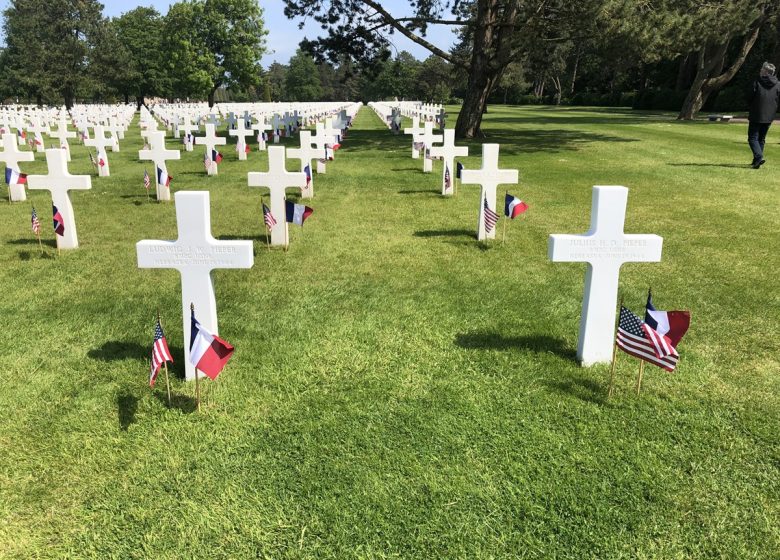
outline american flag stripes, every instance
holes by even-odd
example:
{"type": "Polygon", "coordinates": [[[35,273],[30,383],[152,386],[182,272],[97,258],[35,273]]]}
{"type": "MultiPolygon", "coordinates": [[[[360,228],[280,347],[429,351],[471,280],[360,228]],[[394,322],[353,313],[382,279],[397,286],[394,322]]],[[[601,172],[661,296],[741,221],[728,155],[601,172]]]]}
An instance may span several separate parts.
{"type": "Polygon", "coordinates": [[[451,176],[449,168],[445,163],[444,184],[444,189],[448,191],[451,187],[451,176]]]}
{"type": "Polygon", "coordinates": [[[150,375],[149,382],[150,387],[154,386],[155,381],[160,368],[167,361],[173,362],[160,322],[158,317],[156,324],[153,344],[150,375]]]}
{"type": "Polygon", "coordinates": [[[264,222],[268,230],[270,230],[277,224],[276,220],[271,212],[269,207],[262,202],[262,207],[264,222]]]}
{"type": "Polygon", "coordinates": [[[31,221],[31,225],[33,233],[39,237],[41,228],[39,219],[36,211],[34,207],[32,209],[31,221]]]}
{"type": "Polygon", "coordinates": [[[94,158],[90,150],[89,153],[89,157],[91,162],[93,166],[97,167],[97,163],[94,158]]]}
{"type": "Polygon", "coordinates": [[[207,151],[204,155],[204,167],[207,172],[210,170],[211,164],[211,160],[209,156],[207,151]]]}
{"type": "Polygon", "coordinates": [[[147,191],[149,190],[151,185],[150,178],[150,177],[146,169],[145,168],[144,175],[144,186],[147,191]]]}
{"type": "Polygon", "coordinates": [[[661,342],[657,338],[665,338],[645,323],[636,315],[621,305],[616,341],[617,346],[630,355],[662,368],[667,371],[674,371],[680,356],[669,341],[661,342]]]}
{"type": "Polygon", "coordinates": [[[499,215],[491,209],[489,207],[487,199],[485,197],[483,206],[484,214],[484,221],[486,234],[487,233],[491,232],[495,226],[499,218],[499,215]]]}

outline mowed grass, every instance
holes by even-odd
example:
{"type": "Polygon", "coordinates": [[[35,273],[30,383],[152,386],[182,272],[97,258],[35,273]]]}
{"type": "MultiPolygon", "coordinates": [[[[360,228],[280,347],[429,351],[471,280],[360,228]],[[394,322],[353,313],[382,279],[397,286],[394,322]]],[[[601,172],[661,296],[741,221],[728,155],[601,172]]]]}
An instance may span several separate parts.
{"type": "MultiPolygon", "coordinates": [[[[520,185],[506,187],[531,205],[526,216],[509,224],[506,243],[475,241],[479,187],[462,184],[454,198],[440,197],[440,162],[428,176],[411,156],[409,136],[393,136],[366,107],[325,175],[315,175],[314,213],[302,229],[292,225],[290,251],[267,250],[258,189],[247,187],[247,171],[267,169],[266,154],[255,151],[238,163],[231,143],[217,177],[205,177],[200,148],[169,164],[174,190],[210,190],[213,236],[255,240],[254,268],[214,272],[221,335],[238,349],[218,381],[203,383],[204,411],[194,413],[194,384],[184,382],[179,273],[136,268],[136,241],[177,238],[174,203],[147,203],[142,170],[137,119],[111,160],[111,178],[92,178],[93,190],[72,193],[81,248],[56,256],[46,191],[30,191],[44,225],[44,255],[29,229],[30,203],[0,203],[0,325],[0,557],[13,558],[780,558],[780,382],[778,378],[778,258],[780,131],[770,131],[765,168],[750,170],[745,124],[677,123],[670,115],[608,110],[492,107],[484,122],[486,141],[501,143],[500,166],[520,169],[520,185]],[[663,235],[663,260],[652,264],[626,264],[621,272],[621,296],[640,315],[648,286],[653,286],[657,308],[692,310],[692,327],[679,348],[683,359],[674,374],[646,367],[641,397],[634,395],[637,361],[620,354],[615,397],[607,401],[608,366],[581,368],[574,358],[586,265],[549,263],[546,244],[550,233],[583,233],[589,226],[591,187],[598,184],[629,187],[626,232],[663,235]],[[163,375],[153,390],[146,383],[156,309],[160,309],[175,360],[174,405],[168,408],[163,375]]],[[[72,174],[91,172],[85,147],[73,145],[72,174]]],[[[478,168],[482,151],[475,140],[464,165],[478,168]]],[[[44,158],[22,168],[24,172],[44,172],[44,158]]]]}

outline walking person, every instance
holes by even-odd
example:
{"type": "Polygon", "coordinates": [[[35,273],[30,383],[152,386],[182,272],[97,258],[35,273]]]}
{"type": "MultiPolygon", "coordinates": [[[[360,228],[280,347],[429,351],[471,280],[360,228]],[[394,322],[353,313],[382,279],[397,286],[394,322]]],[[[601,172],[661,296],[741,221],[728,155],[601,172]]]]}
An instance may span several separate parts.
{"type": "Polygon", "coordinates": [[[752,168],[757,169],[766,162],[763,152],[767,133],[778,109],[778,103],[780,99],[780,84],[775,76],[776,66],[768,62],[763,63],[759,77],[754,82],[749,97],[749,116],[748,142],[753,153],[752,168]]]}

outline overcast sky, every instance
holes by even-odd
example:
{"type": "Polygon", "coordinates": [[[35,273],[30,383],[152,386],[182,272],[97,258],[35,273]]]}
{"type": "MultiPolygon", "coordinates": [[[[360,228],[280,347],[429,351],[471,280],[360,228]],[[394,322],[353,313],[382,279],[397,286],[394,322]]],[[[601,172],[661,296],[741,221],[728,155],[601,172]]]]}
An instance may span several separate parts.
{"type": "MultiPolygon", "coordinates": [[[[268,53],[262,58],[262,65],[266,68],[274,61],[286,64],[294,53],[301,39],[305,37],[312,39],[321,33],[319,25],[312,21],[308,22],[303,30],[298,30],[297,25],[301,20],[290,21],[283,15],[283,0],[260,0],[260,4],[264,10],[264,17],[266,28],[269,32],[267,39],[268,53]]],[[[167,13],[169,6],[176,2],[169,0],[103,0],[105,16],[114,17],[139,6],[153,6],[162,14],[167,13]]],[[[434,45],[448,49],[456,40],[452,26],[432,26],[427,37],[434,45]]],[[[426,58],[431,53],[397,33],[393,37],[393,43],[398,51],[407,50],[420,60],[426,58]]],[[[407,15],[410,9],[408,0],[385,0],[382,5],[394,15],[407,15]]],[[[10,0],[0,0],[0,9],[6,9],[10,4],[10,0]]]]}

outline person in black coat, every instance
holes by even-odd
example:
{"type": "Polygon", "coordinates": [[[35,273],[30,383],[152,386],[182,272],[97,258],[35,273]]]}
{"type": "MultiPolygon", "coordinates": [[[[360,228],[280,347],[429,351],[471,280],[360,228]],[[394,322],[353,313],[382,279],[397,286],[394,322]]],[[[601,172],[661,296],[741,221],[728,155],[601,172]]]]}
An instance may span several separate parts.
{"type": "Polygon", "coordinates": [[[765,61],[761,69],[759,78],[754,81],[749,97],[750,110],[749,115],[748,142],[753,153],[752,167],[757,170],[766,161],[763,154],[766,136],[777,111],[780,100],[780,83],[775,76],[775,65],[765,61]]]}

